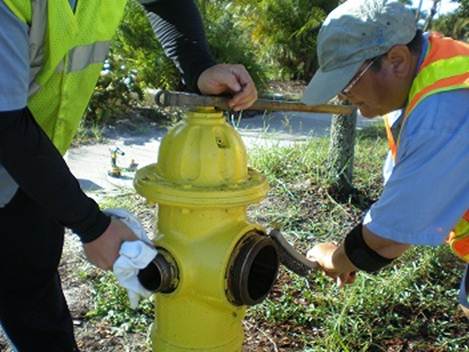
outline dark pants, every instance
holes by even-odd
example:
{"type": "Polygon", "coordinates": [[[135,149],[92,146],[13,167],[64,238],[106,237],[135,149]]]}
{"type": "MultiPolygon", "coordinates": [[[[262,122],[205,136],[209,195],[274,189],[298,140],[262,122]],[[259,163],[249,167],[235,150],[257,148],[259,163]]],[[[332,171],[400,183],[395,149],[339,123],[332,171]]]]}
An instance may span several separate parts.
{"type": "Polygon", "coordinates": [[[65,352],[78,351],[73,334],[73,326],[70,314],[62,290],[59,276],[57,270],[62,251],[64,235],[64,227],[50,218],[44,210],[19,190],[10,203],[0,210],[0,321],[4,330],[19,352],[65,352]]]}

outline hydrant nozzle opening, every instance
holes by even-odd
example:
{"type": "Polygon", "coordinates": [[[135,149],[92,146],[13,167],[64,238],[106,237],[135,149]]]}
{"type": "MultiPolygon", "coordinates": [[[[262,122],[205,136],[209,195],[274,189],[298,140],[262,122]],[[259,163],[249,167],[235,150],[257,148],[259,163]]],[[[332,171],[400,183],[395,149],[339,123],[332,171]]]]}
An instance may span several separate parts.
{"type": "Polygon", "coordinates": [[[279,266],[279,258],[275,244],[272,239],[264,235],[254,232],[250,232],[239,242],[234,252],[228,271],[228,288],[227,292],[229,300],[236,305],[246,305],[251,306],[259,303],[264,300],[270,291],[276,279],[279,266]]]}
{"type": "Polygon", "coordinates": [[[161,248],[158,248],[158,253],[146,268],[140,270],[138,274],[138,278],[143,287],[150,291],[155,292],[168,293],[172,292],[176,289],[178,282],[178,269],[175,260],[167,251],[161,248]]]}

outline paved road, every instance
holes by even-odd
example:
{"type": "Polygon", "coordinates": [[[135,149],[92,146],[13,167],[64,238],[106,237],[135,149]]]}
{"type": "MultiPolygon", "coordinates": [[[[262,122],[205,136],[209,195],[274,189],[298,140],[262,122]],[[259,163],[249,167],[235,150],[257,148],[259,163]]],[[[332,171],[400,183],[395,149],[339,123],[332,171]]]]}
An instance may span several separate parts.
{"type": "MultiPolygon", "coordinates": [[[[117,160],[118,165],[122,167],[128,167],[132,159],[141,166],[156,162],[159,147],[162,137],[166,134],[166,129],[156,128],[150,128],[143,132],[126,132],[111,130],[105,132],[106,143],[82,146],[70,149],[65,158],[73,174],[78,178],[83,189],[98,198],[105,193],[116,191],[117,193],[123,187],[132,187],[132,174],[130,173],[119,179],[108,176],[107,172],[110,168],[110,148],[116,146],[125,152],[125,156],[119,156],[117,160]]],[[[329,134],[330,120],[330,115],[322,114],[298,113],[280,113],[276,112],[233,121],[241,135],[248,150],[257,147],[292,145],[296,143],[302,143],[312,137],[324,136],[329,134]]],[[[359,117],[358,129],[374,123],[359,117]]]]}

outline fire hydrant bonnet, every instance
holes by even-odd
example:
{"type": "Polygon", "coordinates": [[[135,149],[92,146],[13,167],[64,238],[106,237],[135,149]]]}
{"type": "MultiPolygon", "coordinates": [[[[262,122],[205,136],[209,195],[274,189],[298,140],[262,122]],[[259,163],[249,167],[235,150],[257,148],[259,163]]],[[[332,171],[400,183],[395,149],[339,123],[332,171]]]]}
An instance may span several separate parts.
{"type": "Polygon", "coordinates": [[[244,144],[240,137],[231,126],[225,123],[222,113],[211,108],[207,108],[193,112],[189,112],[183,121],[172,129],[162,141],[159,152],[157,165],[153,164],[143,168],[139,172],[138,176],[134,181],[134,185],[137,190],[145,190],[145,195],[150,202],[177,206],[198,207],[235,207],[260,201],[264,198],[268,190],[268,185],[264,176],[258,172],[247,167],[247,157],[244,144]]]}

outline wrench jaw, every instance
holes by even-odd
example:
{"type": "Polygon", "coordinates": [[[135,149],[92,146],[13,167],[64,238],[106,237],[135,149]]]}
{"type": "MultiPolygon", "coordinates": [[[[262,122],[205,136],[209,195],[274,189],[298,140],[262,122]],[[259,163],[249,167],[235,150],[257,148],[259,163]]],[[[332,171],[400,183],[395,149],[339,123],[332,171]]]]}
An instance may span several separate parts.
{"type": "Polygon", "coordinates": [[[295,273],[299,275],[308,279],[311,278],[312,274],[318,269],[319,265],[315,262],[308,260],[305,256],[300,253],[286,240],[280,231],[274,229],[270,232],[269,236],[273,239],[276,246],[280,261],[286,268],[295,273]]]}

